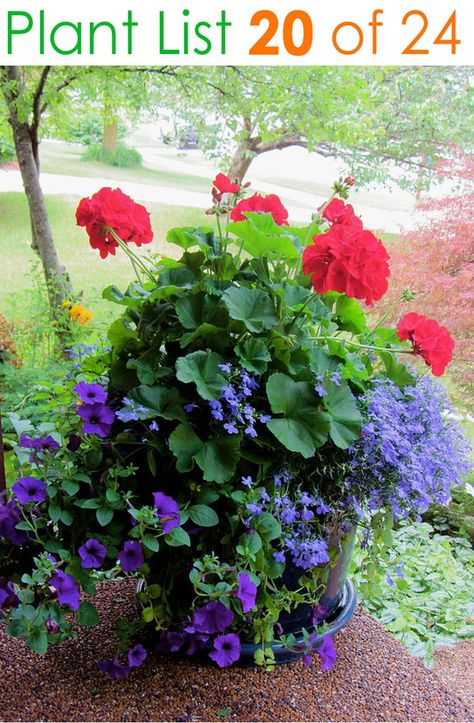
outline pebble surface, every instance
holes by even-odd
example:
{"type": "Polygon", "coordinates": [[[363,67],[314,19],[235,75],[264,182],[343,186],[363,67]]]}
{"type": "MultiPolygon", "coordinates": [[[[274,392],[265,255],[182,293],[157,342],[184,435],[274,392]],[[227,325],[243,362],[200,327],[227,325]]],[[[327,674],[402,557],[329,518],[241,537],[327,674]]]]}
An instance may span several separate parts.
{"type": "Polygon", "coordinates": [[[234,668],[220,670],[214,667],[168,657],[151,657],[125,680],[114,680],[97,673],[94,660],[113,656],[114,649],[113,623],[118,617],[134,617],[137,613],[133,586],[125,582],[111,582],[100,585],[96,601],[102,618],[98,627],[79,630],[78,640],[51,647],[47,655],[41,658],[28,650],[22,641],[9,638],[0,629],[0,719],[4,721],[397,721],[474,721],[474,709],[469,707],[454,690],[448,690],[434,672],[425,669],[420,661],[411,657],[383,627],[364,612],[358,610],[349,624],[335,639],[339,657],[332,671],[322,672],[317,654],[311,668],[306,668],[301,661],[281,666],[274,671],[234,668]]]}

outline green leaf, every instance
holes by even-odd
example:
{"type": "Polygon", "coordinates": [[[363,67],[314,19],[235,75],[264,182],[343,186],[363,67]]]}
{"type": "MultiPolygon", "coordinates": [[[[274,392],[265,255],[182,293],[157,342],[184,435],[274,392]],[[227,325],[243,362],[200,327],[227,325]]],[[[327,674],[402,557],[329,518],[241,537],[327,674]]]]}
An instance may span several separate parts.
{"type": "Polygon", "coordinates": [[[198,504],[190,507],[189,510],[190,517],[193,522],[200,527],[211,527],[216,525],[219,523],[219,519],[215,511],[209,506],[202,504],[198,504]]]}
{"type": "Polygon", "coordinates": [[[205,323],[217,326],[227,327],[228,321],[228,315],[226,310],[222,305],[217,303],[215,298],[201,292],[197,294],[189,294],[178,300],[175,306],[178,317],[184,328],[192,330],[196,330],[205,323]]]}
{"type": "Polygon", "coordinates": [[[169,446],[177,461],[176,467],[179,472],[189,472],[193,466],[193,461],[195,456],[201,448],[203,443],[188,424],[180,424],[169,437],[169,446]]]}
{"type": "Polygon", "coordinates": [[[282,532],[280,524],[273,515],[267,512],[263,512],[263,513],[254,518],[251,523],[253,529],[257,530],[265,541],[270,542],[280,537],[282,532]]]}
{"type": "Polygon", "coordinates": [[[243,322],[248,330],[253,333],[258,333],[271,328],[277,325],[279,320],[275,310],[274,305],[271,299],[264,291],[254,288],[240,287],[231,287],[224,294],[222,298],[226,306],[231,318],[243,322]]]}
{"type": "Polygon", "coordinates": [[[65,510],[61,510],[60,518],[59,518],[63,524],[67,526],[71,526],[74,520],[73,516],[72,515],[69,511],[65,510]]]}
{"type": "Polygon", "coordinates": [[[195,456],[195,459],[202,471],[204,480],[209,481],[213,481],[221,484],[231,479],[235,471],[239,458],[239,454],[240,440],[239,436],[230,436],[213,438],[202,445],[200,449],[195,456]]]}
{"type": "Polygon", "coordinates": [[[247,371],[259,374],[264,374],[268,366],[267,362],[271,361],[271,356],[263,340],[258,338],[252,337],[244,342],[240,342],[237,346],[235,350],[240,359],[241,364],[247,371]]]}
{"type": "Polygon", "coordinates": [[[160,353],[155,350],[150,350],[136,359],[130,359],[127,363],[127,368],[136,370],[139,381],[145,385],[153,385],[158,379],[172,375],[172,370],[167,367],[163,367],[160,353]]]}
{"type": "Polygon", "coordinates": [[[329,354],[322,349],[317,348],[309,351],[310,363],[310,370],[317,376],[324,376],[326,372],[333,372],[338,370],[340,365],[340,360],[335,356],[329,354]]]}
{"type": "Polygon", "coordinates": [[[99,614],[95,606],[91,603],[87,601],[82,601],[77,611],[77,620],[80,625],[87,627],[92,627],[98,624],[100,619],[99,614]]]}
{"type": "Polygon", "coordinates": [[[329,418],[327,414],[318,411],[316,395],[311,384],[304,382],[295,382],[291,377],[277,372],[269,378],[267,385],[267,394],[273,414],[284,414],[283,418],[273,419],[268,422],[267,426],[274,435],[288,450],[300,453],[303,457],[308,458],[314,455],[316,448],[323,445],[327,439],[329,428],[329,418]]]}
{"type": "Polygon", "coordinates": [[[137,337],[136,333],[132,328],[129,322],[121,318],[120,318],[111,324],[108,331],[108,338],[112,345],[116,354],[120,353],[124,349],[130,346],[132,342],[137,343],[137,337]]]}
{"type": "Polygon", "coordinates": [[[362,419],[356,402],[347,384],[341,384],[338,386],[332,382],[328,381],[324,383],[328,394],[324,398],[325,404],[330,415],[330,435],[335,444],[342,449],[346,449],[355,441],[360,437],[362,419]]]}
{"type": "Polygon", "coordinates": [[[415,377],[411,374],[404,364],[399,363],[390,352],[380,352],[380,356],[385,366],[387,376],[401,388],[414,385],[416,381],[415,377]]]}
{"type": "Polygon", "coordinates": [[[161,596],[162,590],[161,586],[157,584],[153,584],[146,587],[146,594],[148,598],[153,599],[157,599],[161,596]]]}
{"type": "Polygon", "coordinates": [[[357,334],[368,331],[365,315],[362,309],[355,299],[343,295],[336,301],[336,314],[340,319],[339,327],[344,330],[357,334]]]}
{"type": "Polygon", "coordinates": [[[177,245],[186,250],[195,246],[209,248],[210,243],[208,239],[214,235],[211,228],[203,228],[179,227],[170,230],[168,233],[166,238],[167,242],[177,245]]]}
{"type": "Polygon", "coordinates": [[[165,536],[165,540],[168,545],[173,547],[184,546],[191,547],[191,542],[190,538],[188,534],[184,529],[180,527],[176,527],[169,533],[165,536]]]}
{"type": "Polygon", "coordinates": [[[197,351],[180,358],[176,361],[176,375],[179,380],[184,383],[195,383],[199,394],[203,399],[210,400],[214,400],[219,398],[221,389],[226,383],[226,379],[221,373],[218,365],[224,362],[222,357],[214,352],[197,351]]]}
{"type": "Polygon", "coordinates": [[[76,482],[68,480],[64,480],[61,485],[62,489],[70,496],[74,496],[79,490],[80,489],[80,485],[76,482]]]}
{"type": "Polygon", "coordinates": [[[128,395],[131,399],[139,404],[148,408],[157,415],[169,420],[185,420],[186,416],[183,410],[184,401],[175,388],[163,386],[154,386],[142,385],[130,391],[128,395]]]}
{"type": "Polygon", "coordinates": [[[141,615],[143,622],[148,623],[152,622],[154,619],[154,611],[152,607],[147,607],[142,610],[141,615]]]}
{"type": "Polygon", "coordinates": [[[40,655],[44,655],[47,651],[48,647],[48,634],[46,629],[43,625],[42,627],[36,627],[30,630],[30,634],[26,637],[26,642],[32,651],[40,655]]]}
{"type": "Polygon", "coordinates": [[[12,620],[9,624],[6,629],[7,634],[13,637],[21,637],[25,636],[28,632],[28,626],[27,621],[23,618],[17,618],[12,620]]]}
{"type": "Polygon", "coordinates": [[[112,509],[108,507],[102,507],[96,510],[96,515],[98,523],[103,527],[109,524],[113,518],[113,514],[114,514],[112,509]]]}
{"type": "Polygon", "coordinates": [[[158,552],[160,547],[159,542],[156,536],[151,534],[145,534],[142,539],[143,545],[148,549],[153,552],[158,552]]]}
{"type": "Polygon", "coordinates": [[[48,512],[49,516],[54,523],[58,522],[60,518],[61,514],[62,511],[60,506],[56,504],[51,504],[48,509],[48,512]]]}
{"type": "Polygon", "coordinates": [[[74,505],[79,507],[82,509],[97,509],[102,506],[102,500],[95,498],[89,499],[82,499],[74,501],[74,505]]]}
{"type": "Polygon", "coordinates": [[[294,260],[300,257],[300,253],[296,244],[297,238],[291,235],[285,227],[278,226],[270,213],[263,214],[250,212],[245,214],[248,220],[229,224],[229,231],[244,241],[243,248],[253,257],[282,257],[288,260],[294,260]]]}
{"type": "Polygon", "coordinates": [[[206,340],[210,337],[213,337],[224,334],[225,339],[226,328],[216,326],[207,322],[202,324],[195,330],[186,334],[183,334],[180,341],[180,347],[184,349],[198,339],[206,340]]]}

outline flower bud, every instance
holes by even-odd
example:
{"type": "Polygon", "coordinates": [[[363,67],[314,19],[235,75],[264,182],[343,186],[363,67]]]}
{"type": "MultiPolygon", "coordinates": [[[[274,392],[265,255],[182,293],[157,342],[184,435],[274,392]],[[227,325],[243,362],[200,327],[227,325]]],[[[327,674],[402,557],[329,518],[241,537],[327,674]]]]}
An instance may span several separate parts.
{"type": "Polygon", "coordinates": [[[344,180],[343,183],[348,187],[353,187],[355,184],[356,183],[356,179],[355,178],[351,176],[347,176],[344,180]]]}
{"type": "Polygon", "coordinates": [[[52,619],[48,619],[46,622],[46,627],[48,634],[54,635],[55,634],[59,633],[60,629],[59,625],[56,621],[52,619]]]}

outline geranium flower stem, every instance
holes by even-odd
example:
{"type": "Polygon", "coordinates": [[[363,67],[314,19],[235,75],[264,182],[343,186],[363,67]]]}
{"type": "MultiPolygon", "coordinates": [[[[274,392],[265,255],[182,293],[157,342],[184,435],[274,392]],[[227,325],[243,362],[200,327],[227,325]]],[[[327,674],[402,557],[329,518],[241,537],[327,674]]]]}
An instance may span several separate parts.
{"type": "Polygon", "coordinates": [[[149,270],[143,262],[137,255],[133,253],[125,242],[119,237],[115,231],[111,227],[110,232],[115,241],[119,244],[120,248],[124,251],[129,258],[131,262],[138,279],[140,282],[140,278],[138,268],[151,281],[156,285],[156,280],[149,270]]]}
{"type": "Polygon", "coordinates": [[[380,319],[365,337],[368,338],[382,325],[387,318],[389,318],[392,313],[395,309],[401,302],[405,300],[404,294],[400,296],[395,301],[388,310],[380,319]]]}

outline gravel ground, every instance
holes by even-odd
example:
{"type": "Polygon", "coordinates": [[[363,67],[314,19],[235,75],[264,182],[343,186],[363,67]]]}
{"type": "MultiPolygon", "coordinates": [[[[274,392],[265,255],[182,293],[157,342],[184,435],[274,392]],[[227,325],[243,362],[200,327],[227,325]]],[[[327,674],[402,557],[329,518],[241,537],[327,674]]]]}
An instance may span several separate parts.
{"type": "Polygon", "coordinates": [[[441,679],[444,685],[460,695],[466,703],[474,710],[474,640],[468,639],[452,646],[439,648],[434,655],[435,664],[433,669],[441,679]]]}
{"type": "Polygon", "coordinates": [[[280,667],[272,673],[257,669],[217,669],[167,657],[149,659],[141,669],[134,672],[127,679],[116,681],[96,673],[94,660],[112,655],[114,646],[112,628],[114,620],[120,616],[136,614],[133,588],[127,584],[114,582],[101,585],[97,599],[102,621],[97,628],[81,630],[77,641],[69,641],[53,648],[43,659],[31,654],[21,641],[9,639],[0,631],[0,718],[5,721],[197,721],[224,720],[257,721],[474,721],[474,713],[454,691],[449,692],[434,673],[425,669],[419,661],[409,656],[395,639],[365,613],[358,611],[346,629],[337,635],[336,644],[339,656],[333,671],[321,672],[317,656],[311,669],[299,662],[280,667]]]}

